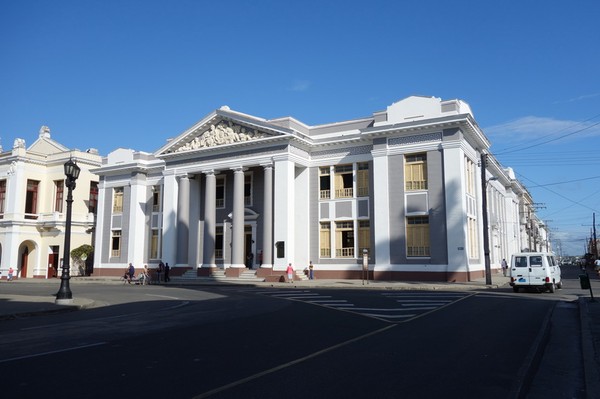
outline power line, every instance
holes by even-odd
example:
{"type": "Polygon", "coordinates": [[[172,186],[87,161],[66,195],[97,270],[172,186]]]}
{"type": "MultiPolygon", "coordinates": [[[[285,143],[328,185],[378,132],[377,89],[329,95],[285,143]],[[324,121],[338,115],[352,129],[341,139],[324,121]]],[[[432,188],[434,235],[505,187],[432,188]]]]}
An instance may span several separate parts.
{"type": "MultiPolygon", "coordinates": [[[[516,150],[510,151],[506,151],[512,148],[518,147],[522,146],[520,144],[508,147],[503,151],[493,155],[498,155],[516,152],[531,148],[552,142],[581,132],[591,128],[600,124],[600,122],[596,123],[588,126],[570,133],[539,143],[530,145],[526,147],[520,148],[516,150]]],[[[563,128],[551,134],[555,134],[578,125],[582,124],[591,120],[595,119],[600,116],[600,113],[594,116],[582,121],[578,122],[571,126],[563,128]]],[[[541,140],[541,138],[537,140],[541,140]]],[[[532,141],[535,142],[536,140],[532,141]]]]}

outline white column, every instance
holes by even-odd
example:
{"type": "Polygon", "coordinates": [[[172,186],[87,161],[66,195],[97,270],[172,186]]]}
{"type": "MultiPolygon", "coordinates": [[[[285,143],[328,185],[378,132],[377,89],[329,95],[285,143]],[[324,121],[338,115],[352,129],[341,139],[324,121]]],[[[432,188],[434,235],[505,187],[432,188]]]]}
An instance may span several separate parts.
{"type": "Polygon", "coordinates": [[[273,165],[269,164],[264,166],[264,203],[262,223],[263,225],[263,236],[262,240],[263,244],[262,252],[263,260],[261,267],[270,268],[273,266],[273,251],[274,247],[273,236],[273,165]]]}
{"type": "Polygon", "coordinates": [[[177,205],[178,212],[177,213],[177,251],[175,264],[188,264],[189,233],[189,215],[190,183],[188,175],[179,176],[179,189],[177,205]]]}
{"type": "MultiPolygon", "coordinates": [[[[468,259],[467,236],[466,219],[467,221],[466,206],[466,199],[464,177],[464,152],[459,147],[457,142],[457,147],[449,148],[447,144],[443,151],[443,163],[445,194],[447,235],[448,273],[465,272],[469,272],[468,259]]],[[[477,177],[475,181],[480,181],[477,177]]]]}
{"type": "Polygon", "coordinates": [[[390,256],[390,203],[388,181],[389,183],[388,163],[387,150],[372,151],[373,159],[373,173],[374,179],[373,183],[374,191],[373,195],[374,211],[374,224],[375,258],[375,265],[380,267],[390,265],[391,261],[390,256]]]}
{"type": "Polygon", "coordinates": [[[194,175],[189,180],[190,184],[189,203],[189,224],[188,257],[188,265],[196,269],[201,261],[201,255],[199,252],[199,246],[200,228],[199,224],[200,220],[200,198],[201,194],[200,189],[200,175],[194,175]]]}
{"type": "Polygon", "coordinates": [[[146,191],[146,187],[143,183],[141,176],[136,176],[131,179],[129,207],[130,211],[128,216],[129,220],[129,224],[127,250],[128,257],[127,262],[132,262],[136,268],[143,267],[144,257],[145,240],[147,236],[145,214],[143,207],[139,204],[146,204],[147,200],[146,191]]]}
{"type": "Polygon", "coordinates": [[[216,177],[214,171],[210,170],[205,172],[205,189],[204,212],[204,229],[203,252],[203,262],[202,267],[216,267],[215,260],[215,249],[216,227],[216,177]]]}
{"type": "MultiPolygon", "coordinates": [[[[110,219],[105,220],[105,205],[107,200],[106,193],[107,192],[104,181],[100,181],[98,187],[98,205],[103,204],[97,207],[97,211],[95,229],[95,242],[93,243],[95,251],[94,262],[93,266],[95,271],[101,269],[101,265],[105,257],[108,259],[109,253],[105,252],[103,245],[104,245],[105,239],[110,243],[110,219]],[[109,225],[107,230],[109,235],[105,237],[105,222],[109,225]]],[[[111,250],[110,246],[107,247],[108,251],[111,250]]]]}
{"type": "Polygon", "coordinates": [[[234,169],[233,196],[232,235],[232,252],[231,267],[245,268],[244,257],[244,247],[245,243],[244,230],[244,169],[240,167],[234,169]]]}
{"type": "MultiPolygon", "coordinates": [[[[294,262],[294,256],[295,252],[294,243],[294,230],[295,189],[294,178],[295,164],[286,157],[279,159],[275,159],[275,176],[274,187],[276,187],[274,199],[274,211],[273,216],[275,221],[274,226],[274,242],[284,242],[285,248],[285,258],[280,258],[274,257],[273,263],[274,265],[273,269],[284,270],[289,262],[294,262]]],[[[295,265],[297,268],[301,265],[295,265]]]]}
{"type": "Polygon", "coordinates": [[[172,171],[167,171],[164,176],[163,205],[163,237],[162,258],[163,262],[167,262],[173,265],[175,264],[177,243],[177,219],[178,185],[175,176],[172,171]]]}

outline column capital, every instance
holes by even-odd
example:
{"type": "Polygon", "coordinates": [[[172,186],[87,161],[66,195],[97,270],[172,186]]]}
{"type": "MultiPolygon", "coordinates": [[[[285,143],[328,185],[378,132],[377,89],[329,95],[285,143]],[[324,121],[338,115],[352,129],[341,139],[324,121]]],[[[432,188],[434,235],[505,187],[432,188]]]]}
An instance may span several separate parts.
{"type": "Polygon", "coordinates": [[[233,173],[242,173],[249,169],[248,168],[241,166],[235,166],[237,167],[232,167],[231,170],[235,172],[233,173]]]}
{"type": "Polygon", "coordinates": [[[273,162],[270,162],[266,163],[261,163],[260,166],[261,166],[265,169],[272,169],[274,166],[273,162]]]}
{"type": "Polygon", "coordinates": [[[206,175],[215,175],[219,173],[220,172],[213,170],[215,169],[206,169],[208,170],[203,170],[200,172],[206,175]]]}

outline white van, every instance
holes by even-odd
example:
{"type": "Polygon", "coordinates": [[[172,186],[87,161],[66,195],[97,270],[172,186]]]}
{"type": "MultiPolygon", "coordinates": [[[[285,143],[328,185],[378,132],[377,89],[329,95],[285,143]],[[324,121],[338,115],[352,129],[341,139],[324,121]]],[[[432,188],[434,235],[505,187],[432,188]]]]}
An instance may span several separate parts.
{"type": "Polygon", "coordinates": [[[518,292],[521,287],[525,288],[530,287],[545,290],[554,293],[557,288],[562,288],[561,269],[552,253],[540,252],[533,252],[529,253],[519,253],[512,255],[510,269],[510,275],[511,279],[510,284],[513,288],[513,292],[518,292]]]}

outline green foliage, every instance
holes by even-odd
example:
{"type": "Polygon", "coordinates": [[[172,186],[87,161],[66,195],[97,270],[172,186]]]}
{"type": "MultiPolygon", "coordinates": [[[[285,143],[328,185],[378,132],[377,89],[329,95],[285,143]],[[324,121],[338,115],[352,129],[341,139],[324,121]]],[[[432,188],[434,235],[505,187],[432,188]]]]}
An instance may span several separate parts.
{"type": "Polygon", "coordinates": [[[85,244],[79,247],[74,249],[70,252],[72,259],[77,260],[82,260],[83,257],[88,258],[94,251],[94,249],[91,245],[85,244]]]}

